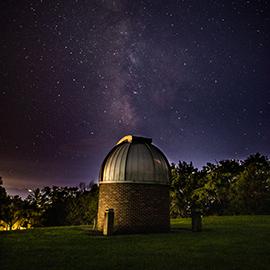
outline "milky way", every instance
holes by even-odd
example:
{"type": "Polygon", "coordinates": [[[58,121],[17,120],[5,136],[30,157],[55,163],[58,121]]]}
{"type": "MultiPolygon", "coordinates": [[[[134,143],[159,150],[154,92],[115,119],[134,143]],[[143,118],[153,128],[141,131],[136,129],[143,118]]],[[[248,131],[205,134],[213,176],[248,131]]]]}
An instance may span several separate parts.
{"type": "Polygon", "coordinates": [[[0,174],[3,178],[5,187],[12,193],[20,192],[29,188],[48,185],[77,185],[81,182],[97,181],[101,161],[118,139],[127,134],[143,135],[153,138],[153,142],[163,150],[172,163],[179,160],[192,161],[199,167],[208,162],[229,158],[241,159],[255,152],[269,155],[270,118],[269,40],[270,16],[268,1],[62,1],[1,1],[0,77],[0,119],[1,123],[0,140],[0,174]]]}

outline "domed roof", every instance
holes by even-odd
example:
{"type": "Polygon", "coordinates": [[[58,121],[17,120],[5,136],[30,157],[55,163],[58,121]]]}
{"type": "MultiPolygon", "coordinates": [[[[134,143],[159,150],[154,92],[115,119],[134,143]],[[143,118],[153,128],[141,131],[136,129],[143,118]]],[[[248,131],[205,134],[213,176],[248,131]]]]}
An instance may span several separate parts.
{"type": "Polygon", "coordinates": [[[152,139],[148,138],[127,135],[120,140],[116,145],[108,154],[103,162],[100,173],[100,183],[139,183],[160,184],[169,185],[169,163],[165,156],[157,147],[152,144],[152,139]]]}

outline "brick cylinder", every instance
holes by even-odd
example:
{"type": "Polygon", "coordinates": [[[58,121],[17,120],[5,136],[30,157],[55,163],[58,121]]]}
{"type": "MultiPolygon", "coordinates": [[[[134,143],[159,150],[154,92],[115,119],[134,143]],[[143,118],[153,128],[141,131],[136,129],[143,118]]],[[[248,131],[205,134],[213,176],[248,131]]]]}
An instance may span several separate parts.
{"type": "Polygon", "coordinates": [[[104,220],[104,214],[107,208],[114,209],[115,218],[114,216],[114,232],[119,233],[155,232],[166,232],[170,230],[169,207],[169,187],[166,185],[148,184],[127,183],[100,183],[99,199],[97,228],[101,231],[103,230],[104,220]]]}

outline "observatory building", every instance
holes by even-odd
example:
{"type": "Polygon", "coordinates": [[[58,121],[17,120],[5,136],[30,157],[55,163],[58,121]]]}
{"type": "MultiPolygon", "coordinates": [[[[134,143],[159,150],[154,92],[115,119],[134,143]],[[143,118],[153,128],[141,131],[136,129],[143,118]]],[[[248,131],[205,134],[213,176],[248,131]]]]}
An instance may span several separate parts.
{"type": "Polygon", "coordinates": [[[124,232],[162,232],[169,231],[170,227],[169,212],[169,164],[167,158],[157,147],[152,144],[152,139],[128,135],[122,138],[108,154],[102,164],[100,172],[99,186],[100,184],[97,226],[98,230],[103,230],[105,211],[112,208],[114,212],[114,231],[119,233],[124,232]]]}

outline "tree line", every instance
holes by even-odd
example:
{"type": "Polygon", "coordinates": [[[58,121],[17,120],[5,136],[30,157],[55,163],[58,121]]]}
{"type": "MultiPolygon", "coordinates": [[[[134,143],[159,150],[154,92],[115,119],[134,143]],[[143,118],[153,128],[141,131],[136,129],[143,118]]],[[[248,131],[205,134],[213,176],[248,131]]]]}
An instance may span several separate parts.
{"type": "Polygon", "coordinates": [[[98,192],[98,185],[90,183],[89,185],[82,183],[77,187],[59,187],[55,186],[51,187],[38,188],[30,191],[28,196],[24,200],[18,196],[11,196],[7,194],[3,186],[0,185],[0,226],[4,227],[9,230],[23,227],[24,228],[32,227],[49,226],[79,225],[92,223],[97,214],[98,192]]]}
{"type": "MultiPolygon", "coordinates": [[[[205,215],[227,215],[250,214],[270,214],[270,162],[268,158],[260,154],[256,154],[250,156],[244,160],[225,160],[214,163],[208,163],[200,170],[194,167],[192,163],[181,161],[177,164],[172,164],[170,172],[170,214],[172,218],[179,217],[187,217],[191,216],[193,211],[200,211],[205,215]]],[[[72,225],[91,224],[95,219],[97,214],[98,200],[98,188],[97,184],[90,183],[89,185],[82,183],[77,187],[46,187],[30,191],[28,197],[24,200],[18,196],[11,196],[7,194],[0,177],[0,225],[4,226],[9,229],[13,229],[15,225],[23,227],[36,226],[49,226],[72,225]]]]}
{"type": "Polygon", "coordinates": [[[170,180],[170,194],[171,198],[170,213],[172,217],[186,217],[191,215],[193,210],[199,209],[205,215],[226,215],[249,214],[270,214],[270,160],[266,157],[258,153],[249,157],[242,161],[236,160],[225,160],[214,163],[208,163],[200,170],[194,167],[192,163],[180,162],[177,164],[172,164],[170,180]]]}

